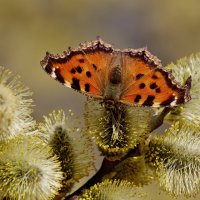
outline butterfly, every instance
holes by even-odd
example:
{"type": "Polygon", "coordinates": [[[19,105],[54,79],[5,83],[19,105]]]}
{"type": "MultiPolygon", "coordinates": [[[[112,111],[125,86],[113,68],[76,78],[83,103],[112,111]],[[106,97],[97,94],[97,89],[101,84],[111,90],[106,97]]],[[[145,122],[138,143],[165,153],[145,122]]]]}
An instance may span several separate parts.
{"type": "Polygon", "coordinates": [[[176,81],[171,71],[165,69],[158,58],[152,55],[146,48],[136,49],[114,49],[111,45],[104,42],[99,38],[96,40],[89,42],[81,43],[78,48],[73,49],[69,48],[69,50],[57,55],[51,54],[47,52],[45,57],[41,62],[43,69],[52,77],[66,86],[71,88],[84,94],[107,102],[119,103],[137,106],[149,106],[153,107],[168,106],[172,107],[187,102],[191,99],[189,92],[191,83],[191,77],[189,77],[184,86],[176,81]]]}

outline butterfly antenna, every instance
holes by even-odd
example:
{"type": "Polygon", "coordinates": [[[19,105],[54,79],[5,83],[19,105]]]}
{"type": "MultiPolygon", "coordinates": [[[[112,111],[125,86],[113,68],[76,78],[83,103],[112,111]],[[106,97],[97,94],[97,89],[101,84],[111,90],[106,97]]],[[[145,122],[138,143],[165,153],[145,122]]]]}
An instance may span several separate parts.
{"type": "Polygon", "coordinates": [[[102,41],[101,37],[98,35],[96,38],[97,41],[102,41]]]}

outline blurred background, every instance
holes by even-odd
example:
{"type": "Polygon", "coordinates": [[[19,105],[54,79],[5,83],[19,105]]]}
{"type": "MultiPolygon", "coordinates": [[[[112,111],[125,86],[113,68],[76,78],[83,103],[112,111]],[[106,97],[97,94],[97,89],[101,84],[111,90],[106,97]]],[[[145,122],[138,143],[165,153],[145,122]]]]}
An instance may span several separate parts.
{"type": "MultiPolygon", "coordinates": [[[[96,39],[96,36],[100,36],[105,41],[112,44],[117,48],[126,48],[130,47],[134,48],[147,47],[151,53],[157,56],[162,62],[164,66],[184,56],[200,51],[200,0],[170,0],[166,1],[152,0],[103,0],[99,1],[89,0],[75,0],[71,1],[63,0],[18,0],[12,1],[4,0],[0,0],[0,65],[10,69],[16,74],[20,75],[23,81],[33,92],[33,98],[36,106],[33,115],[37,120],[41,120],[43,115],[48,113],[55,109],[62,108],[66,110],[71,109],[76,113],[81,115],[83,113],[85,97],[84,96],[61,85],[46,74],[41,68],[40,63],[44,56],[46,51],[53,53],[60,53],[68,48],[68,46],[77,47],[80,42],[96,39]]],[[[152,196],[152,199],[171,199],[171,197],[164,195],[160,195],[154,186],[154,192],[158,197],[152,196]]]]}

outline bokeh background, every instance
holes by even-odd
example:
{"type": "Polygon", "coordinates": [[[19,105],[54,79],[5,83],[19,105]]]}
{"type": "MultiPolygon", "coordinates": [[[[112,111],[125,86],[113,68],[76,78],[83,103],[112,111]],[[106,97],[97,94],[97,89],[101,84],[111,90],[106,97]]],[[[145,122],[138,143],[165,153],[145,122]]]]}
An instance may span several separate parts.
{"type": "MultiPolygon", "coordinates": [[[[91,0],[23,0],[0,0],[0,65],[10,68],[15,74],[19,74],[24,82],[33,92],[33,98],[36,106],[33,115],[37,120],[41,120],[43,115],[48,113],[55,109],[62,108],[66,110],[71,109],[79,115],[83,114],[85,97],[63,86],[48,76],[41,68],[40,61],[44,58],[46,50],[55,53],[60,53],[68,48],[68,46],[76,47],[81,42],[95,39],[97,35],[107,42],[112,44],[117,48],[126,48],[130,47],[135,48],[146,47],[155,55],[162,60],[164,66],[184,56],[200,51],[200,0],[169,0],[165,1],[155,0],[103,0],[99,1],[91,0]]],[[[149,199],[172,199],[169,196],[159,191],[156,186],[151,186],[146,190],[149,190],[149,199]]]]}

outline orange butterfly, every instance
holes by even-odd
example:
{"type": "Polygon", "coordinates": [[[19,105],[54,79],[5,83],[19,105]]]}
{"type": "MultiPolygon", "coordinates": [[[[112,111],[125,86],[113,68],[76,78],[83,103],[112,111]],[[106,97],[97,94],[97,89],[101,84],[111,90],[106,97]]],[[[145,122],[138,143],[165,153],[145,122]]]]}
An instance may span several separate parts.
{"type": "Polygon", "coordinates": [[[113,49],[111,45],[104,42],[99,38],[97,40],[83,43],[76,49],[72,49],[60,55],[55,55],[47,53],[41,64],[45,71],[61,83],[82,93],[95,98],[102,99],[105,103],[110,101],[114,103],[119,102],[126,104],[138,106],[150,106],[154,107],[165,106],[175,106],[187,102],[191,99],[189,92],[191,81],[191,77],[189,77],[184,86],[178,83],[170,71],[168,71],[162,67],[159,59],[154,56],[144,48],[140,49],[125,49],[123,50],[113,49]]]}

